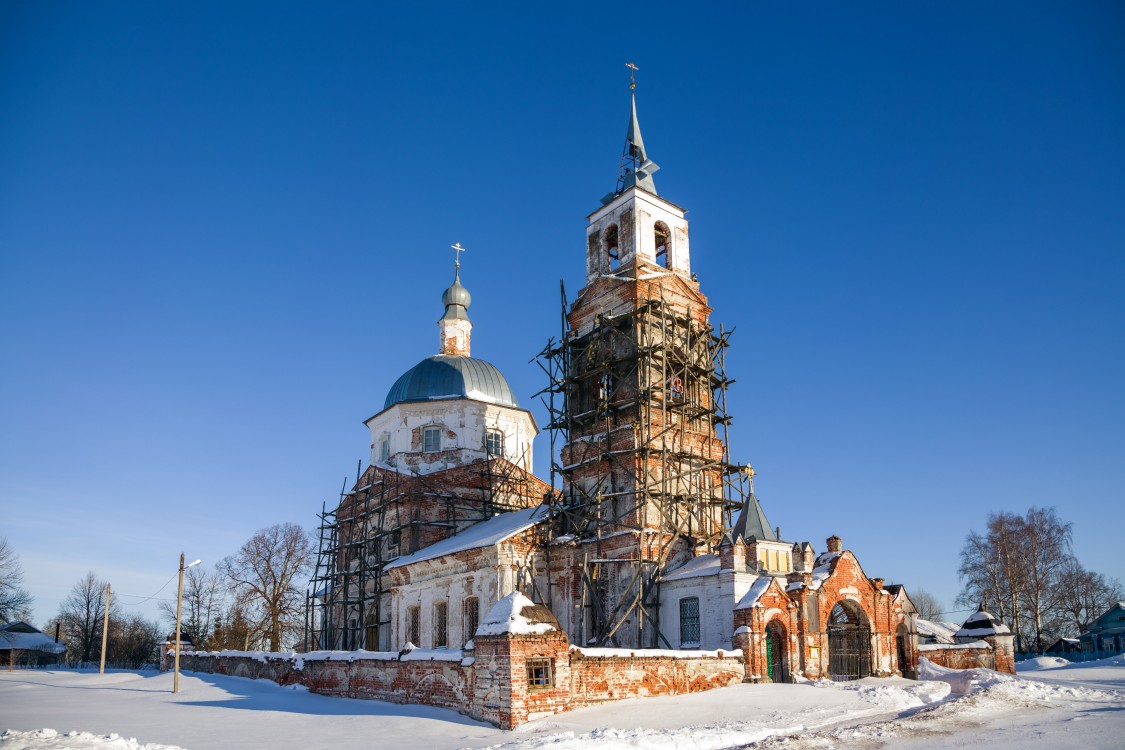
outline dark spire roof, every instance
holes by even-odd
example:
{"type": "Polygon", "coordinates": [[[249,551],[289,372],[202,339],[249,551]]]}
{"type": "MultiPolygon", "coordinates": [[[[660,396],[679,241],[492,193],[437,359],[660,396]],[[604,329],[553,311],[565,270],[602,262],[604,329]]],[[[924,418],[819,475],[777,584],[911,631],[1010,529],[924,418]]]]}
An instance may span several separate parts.
{"type": "Polygon", "coordinates": [[[751,539],[777,541],[777,537],[752,489],[746,499],[732,530],[735,539],[741,538],[747,540],[751,539]]]}
{"type": "MultiPolygon", "coordinates": [[[[609,202],[628,188],[637,187],[658,196],[652,176],[660,167],[649,159],[646,152],[639,124],[634,90],[631,94],[631,112],[616,190],[602,199],[603,204],[609,202]]],[[[631,89],[635,89],[635,84],[631,84],[631,89]]]]}

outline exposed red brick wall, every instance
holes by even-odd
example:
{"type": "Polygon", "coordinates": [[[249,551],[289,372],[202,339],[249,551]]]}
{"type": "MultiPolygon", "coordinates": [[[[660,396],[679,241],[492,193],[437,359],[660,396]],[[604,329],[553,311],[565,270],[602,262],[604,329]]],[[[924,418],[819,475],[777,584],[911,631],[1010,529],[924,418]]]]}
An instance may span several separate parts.
{"type": "Polygon", "coordinates": [[[978,668],[995,669],[995,659],[992,651],[984,648],[944,647],[940,649],[928,650],[923,645],[920,649],[919,657],[927,659],[937,665],[953,669],[965,669],[978,668]]]}
{"type": "Polygon", "coordinates": [[[572,706],[576,708],[629,698],[694,693],[744,682],[745,664],[740,655],[733,652],[720,657],[676,658],[669,656],[645,656],[643,651],[635,651],[636,656],[587,656],[575,648],[570,655],[571,693],[572,706]]]}

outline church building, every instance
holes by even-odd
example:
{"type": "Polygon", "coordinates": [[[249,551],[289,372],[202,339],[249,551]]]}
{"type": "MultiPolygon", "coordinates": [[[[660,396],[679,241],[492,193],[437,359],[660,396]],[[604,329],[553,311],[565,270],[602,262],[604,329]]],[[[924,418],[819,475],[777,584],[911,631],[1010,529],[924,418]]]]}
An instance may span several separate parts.
{"type": "MultiPolygon", "coordinates": [[[[656,170],[642,139],[634,90],[617,185],[587,217],[585,248],[572,259],[585,265],[585,284],[566,304],[563,329],[546,345],[539,359],[547,373],[548,437],[551,443],[550,483],[533,475],[532,445],[540,430],[496,366],[471,355],[470,294],[460,280],[460,263],[441,300],[438,351],[402,373],[366,426],[370,429],[370,463],[335,506],[322,509],[319,561],[309,591],[305,648],[406,652],[416,649],[470,652],[483,620],[498,602],[530,601],[543,627],[558,631],[572,654],[712,651],[741,654],[746,682],[913,674],[918,660],[917,614],[904,589],[867,574],[839,537],[830,535],[819,552],[811,542],[784,538],[770,523],[753,490],[754,470],[729,455],[725,360],[731,332],[713,324],[704,284],[692,271],[688,221],[684,209],[657,193],[656,170]]],[[[528,666],[528,680],[549,678],[528,666]]],[[[558,662],[549,674],[552,681],[566,667],[558,662]]]]}

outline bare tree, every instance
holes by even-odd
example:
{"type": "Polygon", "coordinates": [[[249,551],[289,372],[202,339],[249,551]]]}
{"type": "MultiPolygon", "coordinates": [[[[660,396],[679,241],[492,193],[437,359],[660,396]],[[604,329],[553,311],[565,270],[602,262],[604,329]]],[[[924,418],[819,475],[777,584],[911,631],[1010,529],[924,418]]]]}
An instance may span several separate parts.
{"type": "MultiPolygon", "coordinates": [[[[189,634],[196,649],[210,649],[215,625],[224,605],[224,576],[217,571],[205,569],[199,566],[186,569],[183,600],[182,627],[183,631],[189,634]]],[[[176,619],[176,602],[162,601],[157,606],[170,627],[174,627],[176,619]]]]}
{"type": "Polygon", "coordinates": [[[1011,625],[1016,638],[1017,650],[1022,649],[1022,633],[1021,600],[1025,586],[1021,566],[1023,518],[1015,514],[1005,512],[989,514],[987,521],[987,534],[983,535],[971,530],[962,549],[959,574],[963,582],[963,590],[956,600],[961,604],[974,607],[980,604],[1011,625]]]}
{"type": "Polygon", "coordinates": [[[140,615],[135,613],[130,615],[111,617],[107,642],[107,659],[119,668],[136,669],[154,662],[161,639],[161,629],[158,623],[147,620],[140,615]]]}
{"type": "Polygon", "coordinates": [[[0,623],[18,619],[26,619],[30,617],[29,611],[33,599],[29,592],[23,588],[23,571],[19,559],[5,537],[0,537],[0,623]]]}
{"type": "Polygon", "coordinates": [[[1059,612],[1064,621],[1061,634],[1065,636],[1076,636],[1087,626],[1116,603],[1124,598],[1121,583],[1115,579],[1108,579],[1101,574],[1086,569],[1073,557],[1059,576],[1059,612]]]}
{"type": "Polygon", "coordinates": [[[265,632],[270,651],[280,651],[284,641],[291,638],[303,624],[304,593],[293,584],[295,580],[303,580],[312,562],[314,548],[309,534],[297,524],[283,523],[260,530],[234,555],[225,558],[218,567],[228,578],[236,595],[255,617],[265,632]]]}
{"type": "Polygon", "coordinates": [[[1055,509],[1031,507],[1022,520],[1021,569],[1022,573],[1023,605],[1034,631],[1034,651],[1040,654],[1046,646],[1047,634],[1051,631],[1050,622],[1061,604],[1061,594],[1060,577],[1071,561],[1072,524],[1060,520],[1055,509]]]}
{"type": "MultiPolygon", "coordinates": [[[[73,586],[70,592],[60,605],[58,620],[62,626],[68,648],[68,660],[86,663],[94,661],[94,656],[100,654],[101,640],[101,633],[105,611],[105,596],[106,582],[98,577],[91,571],[73,586]]],[[[116,615],[116,601],[111,606],[111,618],[116,615]]]]}
{"type": "Polygon", "coordinates": [[[939,621],[944,613],[944,607],[936,597],[924,589],[920,588],[909,594],[910,601],[914,604],[920,618],[929,621],[939,621]]]}

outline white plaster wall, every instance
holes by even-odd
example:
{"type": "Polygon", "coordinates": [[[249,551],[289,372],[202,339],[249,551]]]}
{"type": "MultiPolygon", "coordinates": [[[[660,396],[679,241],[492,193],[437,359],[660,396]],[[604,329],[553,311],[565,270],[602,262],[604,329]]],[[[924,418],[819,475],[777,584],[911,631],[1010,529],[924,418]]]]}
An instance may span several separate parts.
{"type": "Polygon", "coordinates": [[[748,592],[757,575],[724,571],[719,574],[662,582],[660,594],[662,631],[673,648],[680,648],[680,627],[679,602],[682,598],[696,596],[700,601],[700,649],[732,649],[734,605],[748,592]]]}
{"type": "Polygon", "coordinates": [[[504,433],[504,457],[528,471],[533,472],[532,445],[538,430],[530,413],[523,410],[467,399],[450,399],[397,404],[371,418],[367,423],[371,433],[371,463],[405,472],[416,470],[423,474],[469,463],[486,458],[484,442],[487,429],[497,429],[504,433]],[[442,452],[429,457],[412,444],[414,430],[432,425],[443,427],[442,452]],[[381,462],[381,442],[385,436],[390,436],[390,462],[381,462]],[[408,456],[420,460],[408,463],[408,456]]]}
{"type": "Polygon", "coordinates": [[[391,620],[390,649],[401,649],[408,639],[408,611],[411,606],[419,606],[421,642],[414,645],[424,648],[433,648],[434,620],[434,604],[444,600],[448,606],[448,647],[459,648],[474,635],[464,631],[464,602],[468,597],[477,596],[479,604],[479,617],[482,621],[494,603],[516,589],[516,569],[529,561],[519,559],[508,544],[502,543],[496,546],[481,548],[471,565],[447,557],[418,563],[411,566],[411,583],[393,587],[391,595],[391,620]]]}
{"type": "MultiPolygon", "coordinates": [[[[634,218],[632,236],[627,238],[622,233],[620,238],[621,264],[633,262],[639,254],[640,260],[656,265],[654,225],[659,221],[665,222],[670,231],[667,265],[669,269],[685,275],[690,275],[690,255],[688,225],[683,210],[670,203],[639,189],[630,189],[589,217],[587,237],[595,233],[603,240],[601,257],[605,255],[604,234],[611,224],[617,224],[621,233],[621,215],[631,210],[634,218]]],[[[605,257],[587,258],[587,284],[601,274],[609,272],[605,257]]]]}

